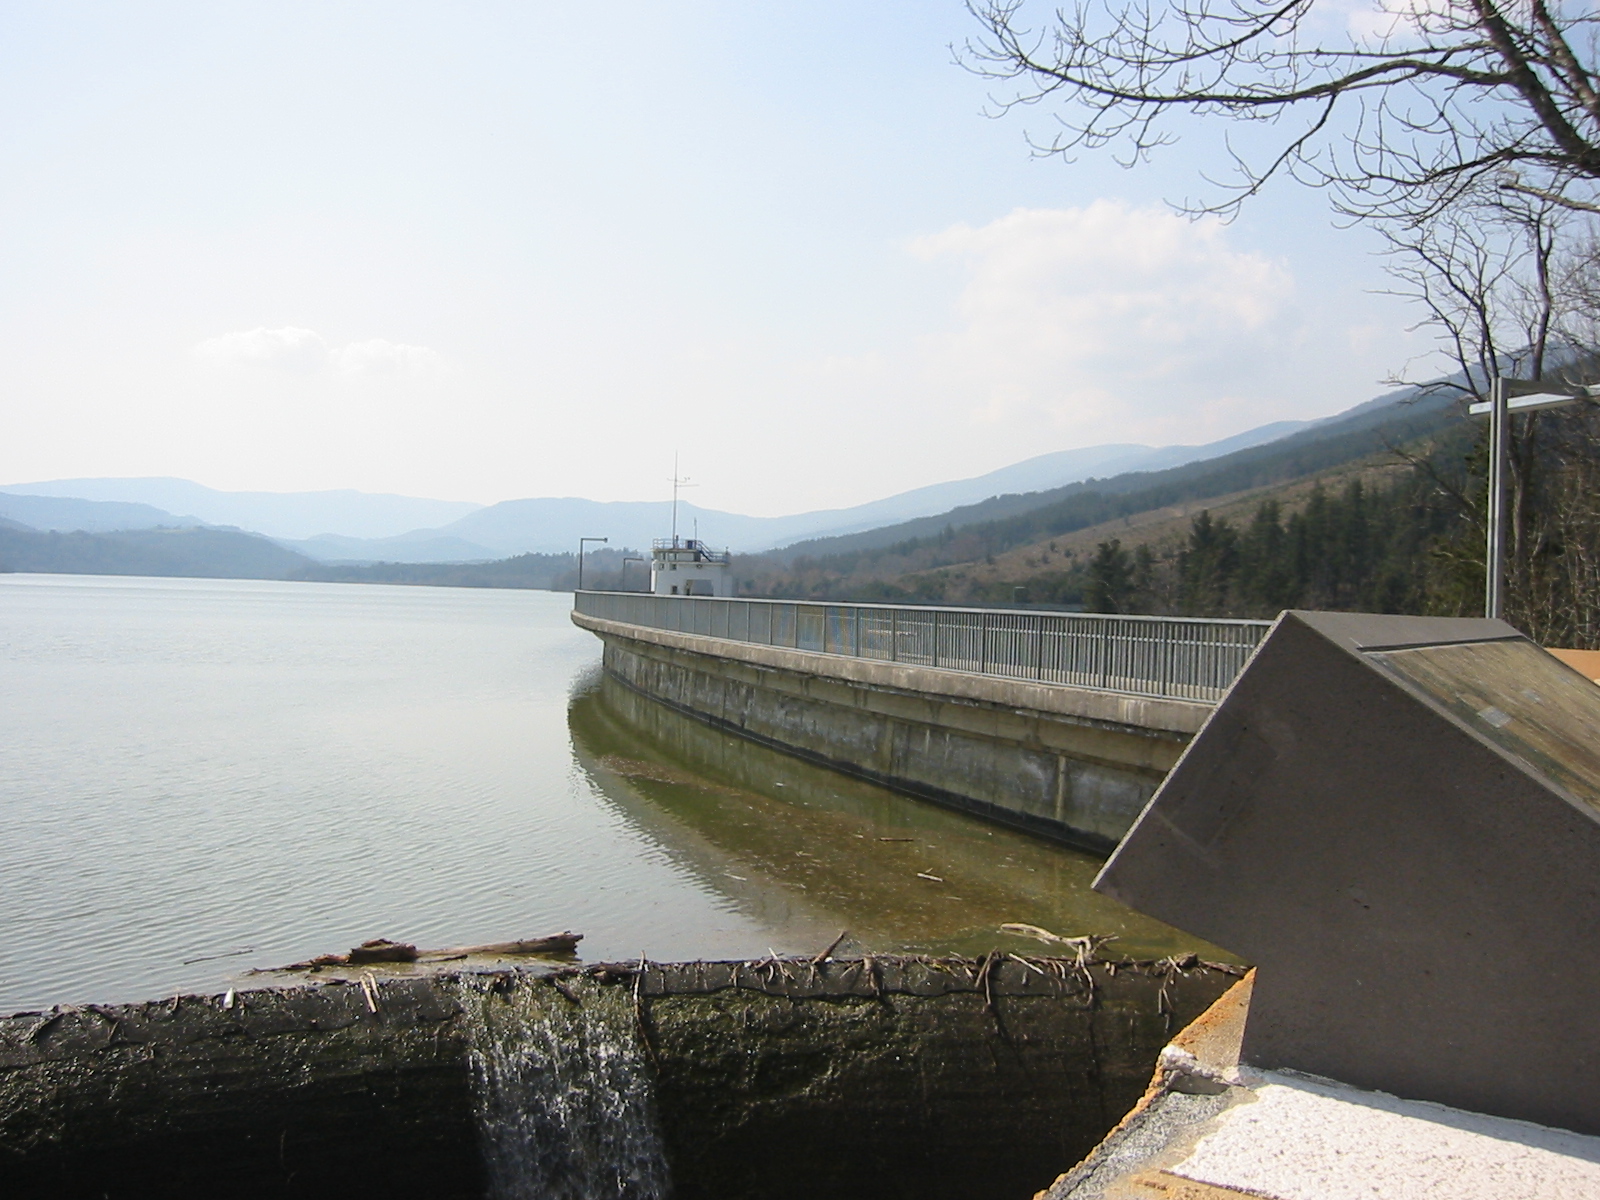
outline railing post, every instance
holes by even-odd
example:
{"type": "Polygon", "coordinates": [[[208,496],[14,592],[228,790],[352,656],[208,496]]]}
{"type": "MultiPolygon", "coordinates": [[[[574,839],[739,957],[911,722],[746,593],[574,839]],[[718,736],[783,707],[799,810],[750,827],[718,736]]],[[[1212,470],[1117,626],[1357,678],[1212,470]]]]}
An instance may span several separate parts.
{"type": "Polygon", "coordinates": [[[940,666],[939,643],[940,626],[939,612],[936,608],[932,613],[931,628],[931,665],[936,668],[940,666]]]}
{"type": "Polygon", "coordinates": [[[890,661],[898,661],[898,609],[890,609],[890,661]]]}
{"type": "Polygon", "coordinates": [[[1173,689],[1173,640],[1169,637],[1162,637],[1162,677],[1160,681],[1163,696],[1170,694],[1173,689]]]}
{"type": "Polygon", "coordinates": [[[1035,680],[1042,681],[1044,672],[1043,666],[1044,654],[1044,620],[1042,616],[1034,617],[1034,666],[1033,675],[1035,680]]]}
{"type": "Polygon", "coordinates": [[[989,614],[984,612],[980,614],[980,650],[979,673],[987,673],[988,669],[989,614]]]}

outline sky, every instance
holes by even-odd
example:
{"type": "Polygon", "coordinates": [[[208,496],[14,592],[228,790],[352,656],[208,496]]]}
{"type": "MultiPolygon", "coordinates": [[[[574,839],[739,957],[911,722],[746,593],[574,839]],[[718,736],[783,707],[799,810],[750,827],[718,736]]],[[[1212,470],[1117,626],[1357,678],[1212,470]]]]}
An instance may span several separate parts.
{"type": "Polygon", "coordinates": [[[1028,143],[1052,132],[1047,106],[993,116],[995,85],[957,66],[951,50],[978,32],[959,0],[671,0],[193,3],[0,0],[0,483],[89,476],[179,476],[222,489],[290,491],[345,487],[488,503],[530,495],[635,501],[669,496],[675,454],[700,506],[763,516],[848,505],[1059,450],[1110,442],[1199,444],[1275,420],[1322,417],[1368,399],[1428,348],[1412,311],[1390,295],[1370,234],[1336,227],[1320,194],[1274,187],[1231,224],[1180,217],[1167,203],[1202,194],[1221,161],[1221,125],[1196,125],[1148,166],[1124,171],[1107,154],[1040,160],[1028,143]]]}

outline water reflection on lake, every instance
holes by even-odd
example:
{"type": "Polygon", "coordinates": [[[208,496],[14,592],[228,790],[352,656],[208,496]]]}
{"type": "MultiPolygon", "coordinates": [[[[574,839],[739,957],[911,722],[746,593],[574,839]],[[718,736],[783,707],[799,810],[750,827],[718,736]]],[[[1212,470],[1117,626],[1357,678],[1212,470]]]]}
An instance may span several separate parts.
{"type": "Polygon", "coordinates": [[[551,593],[239,581],[0,575],[0,829],[0,1013],[64,1002],[129,1000],[221,987],[243,967],[289,963],[381,935],[435,948],[581,930],[584,958],[712,958],[817,951],[848,927],[855,948],[951,951],[1042,947],[995,933],[1001,922],[1026,922],[1065,934],[1118,933],[1122,950],[1142,955],[1205,947],[1089,892],[1094,859],[827,772],[712,730],[600,680],[598,641],[569,623],[570,597],[551,593]]]}
{"type": "Polygon", "coordinates": [[[598,672],[576,690],[569,714],[575,756],[606,795],[679,860],[792,945],[821,947],[848,928],[847,949],[978,954],[993,948],[1040,952],[1040,941],[998,931],[1003,923],[1029,924],[1070,937],[1088,933],[1116,935],[1115,950],[1144,958],[1191,950],[1219,956],[1220,952],[1090,890],[1101,860],[1080,852],[896,793],[740,739],[640,696],[598,672]]]}

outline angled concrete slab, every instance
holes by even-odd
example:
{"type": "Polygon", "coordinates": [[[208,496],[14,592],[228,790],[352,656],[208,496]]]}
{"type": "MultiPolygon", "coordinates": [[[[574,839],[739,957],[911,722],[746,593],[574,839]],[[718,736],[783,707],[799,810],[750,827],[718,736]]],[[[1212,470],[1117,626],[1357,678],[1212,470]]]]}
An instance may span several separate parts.
{"type": "Polygon", "coordinates": [[[1592,951],[1600,920],[1600,689],[1499,621],[1292,612],[1285,614],[1103,869],[1095,886],[1127,904],[1239,954],[1260,968],[1242,1050],[1244,1061],[1258,1068],[1298,1070],[1405,1097],[1590,1133],[1600,1132],[1600,960],[1592,951]]]}

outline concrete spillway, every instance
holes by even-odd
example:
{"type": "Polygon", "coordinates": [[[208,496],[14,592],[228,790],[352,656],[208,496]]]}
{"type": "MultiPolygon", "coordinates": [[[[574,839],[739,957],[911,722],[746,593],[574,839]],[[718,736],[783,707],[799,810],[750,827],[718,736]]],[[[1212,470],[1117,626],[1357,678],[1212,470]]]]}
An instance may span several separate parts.
{"type": "Polygon", "coordinates": [[[1194,963],[1098,963],[1008,958],[979,961],[902,959],[606,966],[553,973],[393,979],[25,1014],[0,1021],[0,1172],[8,1196],[125,1198],[202,1194],[277,1198],[335,1186],[402,1196],[723,1197],[1032,1195],[1089,1150],[1141,1094],[1163,1043],[1233,982],[1231,971],[1194,963]]]}

